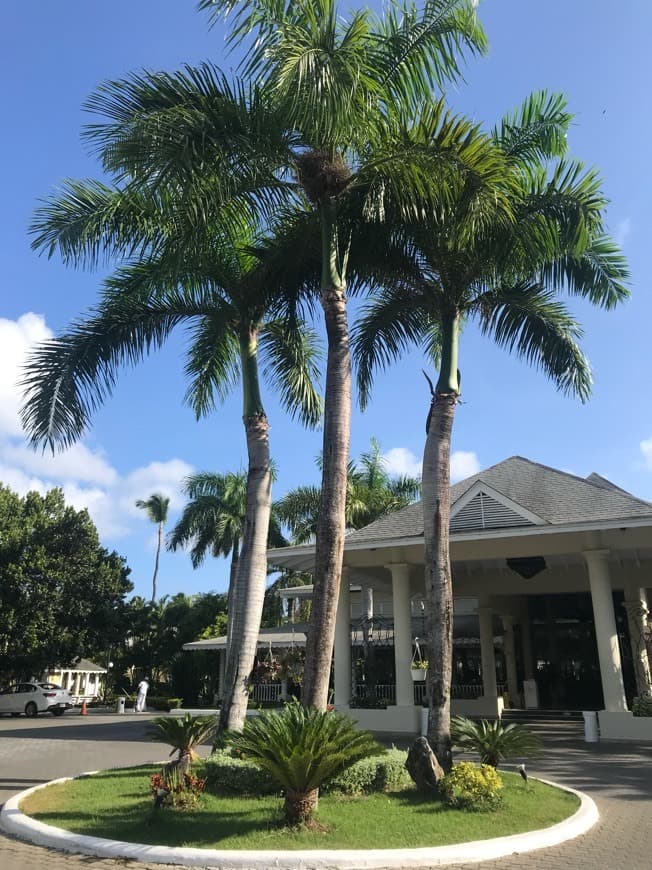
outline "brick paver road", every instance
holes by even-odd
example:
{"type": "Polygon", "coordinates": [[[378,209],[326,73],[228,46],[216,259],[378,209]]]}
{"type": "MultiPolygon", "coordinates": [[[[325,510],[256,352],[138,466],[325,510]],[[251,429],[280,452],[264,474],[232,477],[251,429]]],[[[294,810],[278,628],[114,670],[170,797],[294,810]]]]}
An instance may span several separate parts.
{"type": "MultiPolygon", "coordinates": [[[[597,802],[601,815],[600,823],[588,834],[565,845],[532,853],[479,864],[465,865],[460,870],[627,870],[652,870],[652,745],[614,744],[585,745],[569,734],[548,736],[546,757],[531,765],[531,772],[574,786],[590,794],[597,802]]],[[[0,718],[0,802],[12,794],[41,781],[98,768],[154,761],[161,758],[161,747],[151,743],[144,734],[148,717],[92,715],[85,719],[68,714],[60,720],[44,717],[34,720],[0,718]]],[[[9,870],[114,870],[127,866],[132,870],[162,870],[162,866],[67,855],[43,849],[0,836],[0,869],[9,870]]]]}

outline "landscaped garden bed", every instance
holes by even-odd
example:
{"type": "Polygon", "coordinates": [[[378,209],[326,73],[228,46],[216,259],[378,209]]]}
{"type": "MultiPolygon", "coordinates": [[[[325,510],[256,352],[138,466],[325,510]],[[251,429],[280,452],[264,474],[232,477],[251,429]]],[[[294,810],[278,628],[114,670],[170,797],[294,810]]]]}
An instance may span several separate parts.
{"type": "MultiPolygon", "coordinates": [[[[489,812],[469,812],[420,795],[411,787],[356,797],[333,793],[320,797],[316,818],[320,825],[290,829],[284,826],[281,804],[277,795],[258,797],[220,795],[206,789],[199,807],[181,810],[169,808],[153,809],[149,776],[161,770],[152,766],[114,770],[49,786],[33,793],[22,802],[22,811],[44,823],[86,835],[147,844],[227,849],[257,849],[266,850],[407,848],[444,845],[507,835],[548,827],[574,814],[580,803],[574,795],[532,780],[526,785],[516,774],[500,772],[504,782],[503,799],[499,808],[489,812]]],[[[204,764],[196,764],[192,771],[200,777],[208,770],[204,764]]]]}

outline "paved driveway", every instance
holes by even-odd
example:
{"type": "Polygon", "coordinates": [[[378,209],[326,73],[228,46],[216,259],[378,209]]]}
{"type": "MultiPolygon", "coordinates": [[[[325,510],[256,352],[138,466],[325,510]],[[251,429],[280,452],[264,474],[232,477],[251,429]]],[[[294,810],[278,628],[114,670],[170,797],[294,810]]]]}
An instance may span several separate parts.
{"type": "MultiPolygon", "coordinates": [[[[531,771],[584,790],[597,801],[602,819],[590,833],[568,844],[539,852],[464,867],[468,870],[616,870],[652,870],[652,745],[613,744],[585,745],[569,734],[546,736],[547,751],[545,757],[531,766],[531,771]]],[[[155,761],[165,754],[160,746],[149,741],[144,733],[149,716],[118,716],[91,715],[87,719],[67,713],[61,720],[41,716],[36,720],[0,718],[0,802],[14,793],[42,781],[98,768],[155,761]]],[[[162,865],[148,865],[65,855],[25,844],[0,835],[0,867],[4,870],[80,870],[105,870],[129,867],[135,870],[161,870],[162,865]]]]}

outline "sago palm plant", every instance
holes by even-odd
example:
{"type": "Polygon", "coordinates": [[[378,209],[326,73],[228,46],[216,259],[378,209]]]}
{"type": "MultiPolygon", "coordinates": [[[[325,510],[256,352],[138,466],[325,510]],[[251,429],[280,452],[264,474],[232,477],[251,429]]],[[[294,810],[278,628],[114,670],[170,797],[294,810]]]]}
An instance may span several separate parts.
{"type": "Polygon", "coordinates": [[[318,801],[319,788],[361,758],[385,753],[385,749],[375,741],[370,732],[358,730],[351,719],[341,714],[304,707],[293,701],[281,712],[266,712],[255,718],[246,720],[243,731],[230,737],[230,744],[272,776],[285,792],[285,819],[290,826],[309,822],[318,801]]]}
{"type": "Polygon", "coordinates": [[[453,744],[464,750],[478,753],[482,764],[488,764],[497,769],[499,762],[508,757],[533,757],[542,754],[542,743],[533,733],[523,726],[516,724],[503,725],[500,720],[491,721],[483,720],[476,722],[463,717],[456,717],[451,720],[451,735],[453,744]]]}
{"type": "Polygon", "coordinates": [[[217,729],[217,721],[215,717],[208,717],[196,716],[186,713],[183,718],[175,717],[159,717],[153,720],[147,734],[154,740],[167,744],[172,747],[170,756],[178,753],[175,766],[181,775],[186,774],[190,769],[192,763],[197,757],[196,747],[211,739],[217,729]]]}

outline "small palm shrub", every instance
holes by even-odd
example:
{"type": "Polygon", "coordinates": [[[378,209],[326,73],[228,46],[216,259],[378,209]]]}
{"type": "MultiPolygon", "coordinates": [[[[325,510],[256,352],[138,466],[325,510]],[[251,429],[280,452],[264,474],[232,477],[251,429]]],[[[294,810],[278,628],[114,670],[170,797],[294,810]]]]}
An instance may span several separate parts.
{"type": "Polygon", "coordinates": [[[217,725],[216,718],[196,716],[186,713],[183,718],[177,717],[160,717],[153,720],[147,734],[154,740],[165,743],[172,747],[170,755],[177,753],[176,765],[182,774],[188,773],[192,762],[197,756],[196,747],[211,738],[215,732],[217,725]]]}
{"type": "Polygon", "coordinates": [[[503,781],[494,766],[483,764],[477,767],[472,762],[461,762],[454,765],[450,772],[443,777],[439,785],[441,795],[453,807],[475,811],[487,811],[497,808],[502,800],[503,781]]]}
{"type": "Polygon", "coordinates": [[[541,754],[543,748],[540,740],[526,728],[517,724],[503,725],[500,720],[493,721],[483,720],[476,722],[463,717],[455,717],[451,722],[451,737],[454,745],[465,750],[478,753],[482,763],[497,768],[500,762],[508,757],[533,757],[541,754]]]}
{"type": "Polygon", "coordinates": [[[309,823],[318,800],[319,788],[360,759],[368,756],[384,754],[386,750],[376,742],[370,732],[358,730],[352,719],[339,713],[322,711],[312,708],[305,708],[297,702],[291,702],[280,712],[266,712],[245,722],[242,732],[229,735],[229,741],[232,747],[269,774],[285,792],[284,810],[286,822],[291,825],[309,823]]]}

